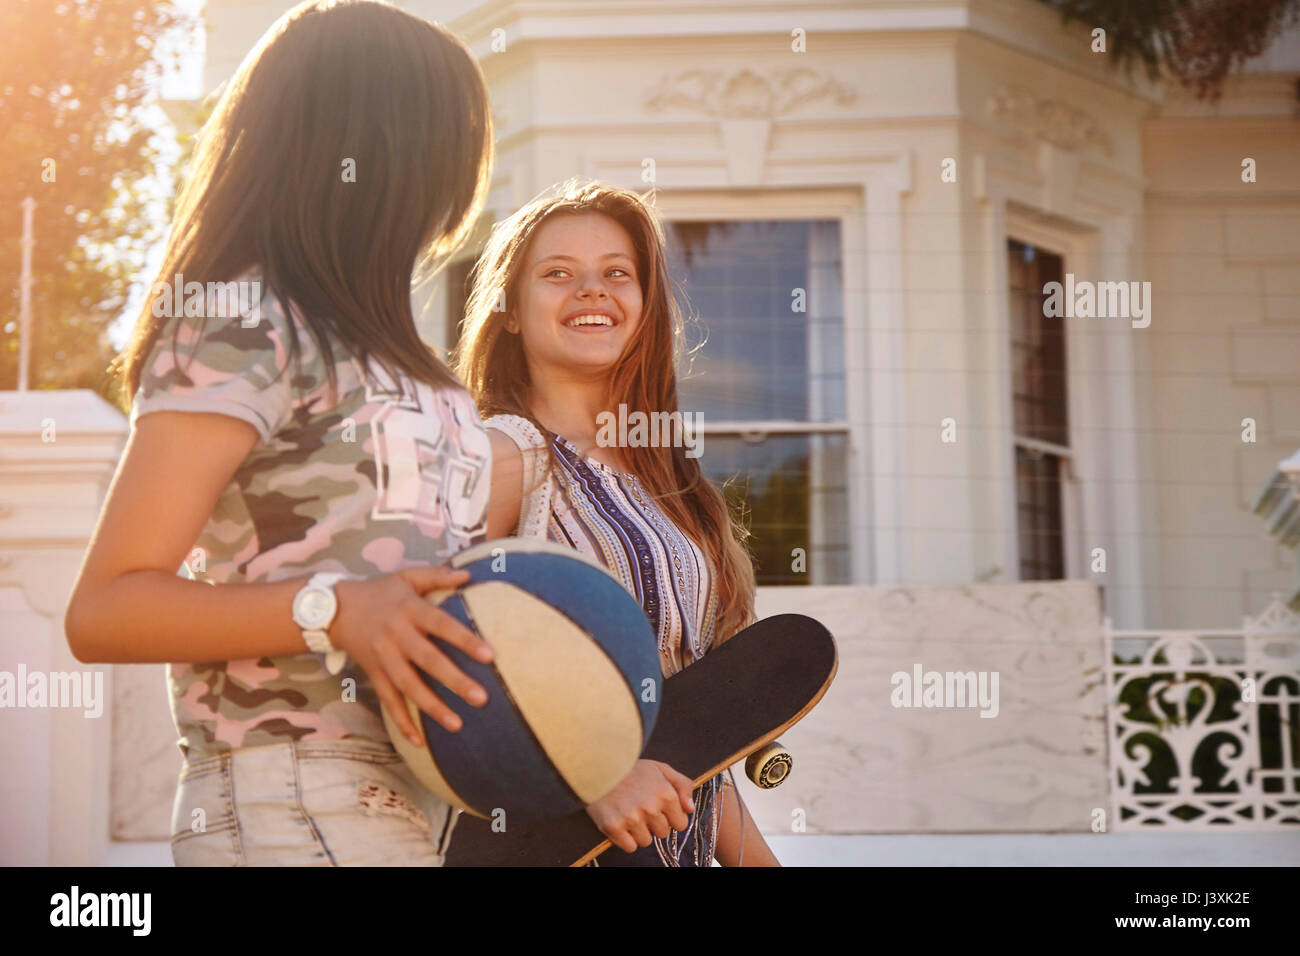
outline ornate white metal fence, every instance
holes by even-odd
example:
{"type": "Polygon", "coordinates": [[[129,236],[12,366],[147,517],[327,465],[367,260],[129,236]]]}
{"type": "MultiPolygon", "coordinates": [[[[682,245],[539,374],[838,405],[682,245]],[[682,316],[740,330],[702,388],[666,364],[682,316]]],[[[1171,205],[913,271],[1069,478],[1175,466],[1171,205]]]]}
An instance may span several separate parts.
{"type": "Polygon", "coordinates": [[[1276,598],[1258,617],[1244,619],[1241,631],[1115,631],[1105,619],[1108,739],[1112,828],[1118,830],[1181,829],[1277,829],[1300,826],[1300,618],[1276,598]]]}

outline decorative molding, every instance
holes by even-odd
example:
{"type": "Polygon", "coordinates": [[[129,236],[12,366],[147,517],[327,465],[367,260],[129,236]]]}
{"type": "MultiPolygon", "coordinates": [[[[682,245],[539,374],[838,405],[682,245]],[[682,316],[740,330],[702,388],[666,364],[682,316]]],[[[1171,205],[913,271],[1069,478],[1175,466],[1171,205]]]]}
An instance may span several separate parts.
{"type": "Polygon", "coordinates": [[[772,122],[771,118],[742,118],[735,117],[720,119],[719,124],[724,144],[731,186],[753,188],[762,184],[764,164],[767,152],[772,122]]]}
{"type": "Polygon", "coordinates": [[[688,70],[663,79],[643,100],[646,110],[657,112],[673,108],[700,111],[714,117],[729,118],[769,119],[789,114],[806,103],[828,98],[838,105],[846,105],[856,100],[856,93],[828,74],[804,68],[775,71],[765,76],[748,68],[741,68],[726,72],[718,70],[688,70]]]}
{"type": "Polygon", "coordinates": [[[1014,127],[1024,134],[1072,152],[1094,147],[1107,156],[1112,155],[1110,138],[1091,114],[1061,101],[1039,96],[1030,91],[1012,87],[1004,87],[988,99],[987,107],[989,115],[1014,127]]]}
{"type": "Polygon", "coordinates": [[[1270,604],[1257,617],[1244,616],[1242,630],[1254,634],[1293,634],[1300,635],[1300,615],[1286,606],[1278,593],[1274,591],[1270,604]]]}

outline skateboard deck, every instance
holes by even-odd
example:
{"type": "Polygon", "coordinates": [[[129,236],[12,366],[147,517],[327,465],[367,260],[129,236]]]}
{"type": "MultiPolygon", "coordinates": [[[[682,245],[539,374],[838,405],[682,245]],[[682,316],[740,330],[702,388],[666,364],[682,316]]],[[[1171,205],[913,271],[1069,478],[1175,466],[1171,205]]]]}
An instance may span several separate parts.
{"type": "MultiPolygon", "coordinates": [[[[658,716],[643,758],[662,761],[692,779],[697,786],[770,743],[799,720],[820,700],[836,673],[837,655],[833,638],[821,623],[804,615],[782,613],[755,623],[664,682],[658,716]]],[[[445,866],[575,866],[584,864],[613,846],[583,810],[557,819],[534,821],[506,821],[504,830],[493,831],[492,822],[462,812],[454,830],[445,866]]]]}

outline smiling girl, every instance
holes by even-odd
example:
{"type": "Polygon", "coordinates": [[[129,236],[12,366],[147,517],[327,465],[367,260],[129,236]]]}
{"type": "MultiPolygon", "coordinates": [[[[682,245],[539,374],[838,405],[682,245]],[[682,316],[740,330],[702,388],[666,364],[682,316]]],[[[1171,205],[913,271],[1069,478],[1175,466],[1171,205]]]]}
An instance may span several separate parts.
{"type": "MultiPolygon", "coordinates": [[[[640,601],[657,635],[663,671],[667,677],[690,665],[753,620],[754,576],[742,529],[732,521],[725,501],[683,447],[608,447],[596,443],[598,415],[626,406],[628,413],[678,412],[675,374],[683,325],[665,265],[663,231],[652,210],[633,192],[599,184],[570,182],[530,203],[496,227],[477,266],[453,366],[477,401],[491,436],[494,460],[488,538],[510,534],[543,537],[583,552],[607,566],[640,601]]],[[[708,866],[715,855],[724,866],[740,863],[743,818],[745,865],[774,865],[776,861],[734,791],[727,796],[721,774],[692,792],[692,782],[663,763],[642,760],[615,790],[586,809],[598,826],[627,855],[605,853],[600,865],[708,866]]]]}

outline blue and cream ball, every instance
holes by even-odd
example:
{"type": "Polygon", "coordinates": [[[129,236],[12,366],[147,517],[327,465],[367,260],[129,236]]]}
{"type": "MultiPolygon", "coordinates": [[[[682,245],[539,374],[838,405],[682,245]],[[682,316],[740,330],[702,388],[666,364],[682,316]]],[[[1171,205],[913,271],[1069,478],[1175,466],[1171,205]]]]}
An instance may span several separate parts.
{"type": "Polygon", "coordinates": [[[435,637],[440,650],[488,692],[486,706],[472,707],[435,679],[421,672],[425,684],[464,721],[460,731],[450,732],[407,700],[406,704],[425,742],[418,748],[400,732],[385,709],[384,719],[393,744],[415,776],[437,796],[478,816],[491,817],[499,810],[520,819],[555,817],[574,812],[608,793],[632,768],[646,746],[656,718],[662,673],[655,636],[641,605],[607,568],[568,548],[535,539],[510,538],[484,542],[459,553],[448,563],[470,571],[470,579],[457,589],[432,592],[426,598],[482,637],[494,649],[494,662],[485,665],[435,637]]]}

